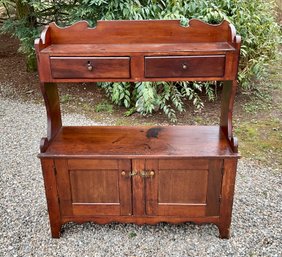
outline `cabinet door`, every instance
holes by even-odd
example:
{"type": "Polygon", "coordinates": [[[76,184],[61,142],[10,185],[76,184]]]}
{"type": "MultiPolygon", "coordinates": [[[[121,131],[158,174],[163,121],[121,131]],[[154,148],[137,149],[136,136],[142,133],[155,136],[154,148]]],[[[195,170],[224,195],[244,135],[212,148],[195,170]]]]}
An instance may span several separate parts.
{"type": "Polygon", "coordinates": [[[146,171],[153,171],[152,176],[148,176],[145,183],[146,199],[146,215],[178,216],[201,217],[206,216],[219,216],[219,211],[220,197],[222,178],[222,170],[223,160],[206,160],[208,159],[192,160],[187,159],[185,160],[168,159],[164,160],[146,160],[145,167],[146,171]]]}
{"type": "Polygon", "coordinates": [[[76,159],[60,160],[55,160],[56,170],[56,174],[61,211],[63,216],[84,215],[132,215],[131,196],[131,177],[123,175],[131,171],[131,162],[127,160],[96,160],[76,159]]]}

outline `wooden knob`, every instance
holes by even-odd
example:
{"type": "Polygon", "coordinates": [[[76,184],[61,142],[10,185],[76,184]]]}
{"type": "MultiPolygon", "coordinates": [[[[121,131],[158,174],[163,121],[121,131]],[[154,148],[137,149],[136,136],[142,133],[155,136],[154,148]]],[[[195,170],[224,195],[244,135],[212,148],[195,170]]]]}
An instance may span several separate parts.
{"type": "Polygon", "coordinates": [[[150,172],[150,176],[154,176],[155,174],[154,170],[151,170],[150,172]]]}
{"type": "Polygon", "coordinates": [[[123,170],[121,173],[122,176],[125,176],[126,174],[127,173],[123,170]]]}

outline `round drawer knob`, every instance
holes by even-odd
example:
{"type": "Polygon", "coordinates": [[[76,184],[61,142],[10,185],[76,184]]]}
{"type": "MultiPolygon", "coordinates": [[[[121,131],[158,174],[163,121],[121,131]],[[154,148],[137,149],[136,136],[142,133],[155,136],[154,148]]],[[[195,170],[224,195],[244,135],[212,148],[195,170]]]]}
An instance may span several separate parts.
{"type": "Polygon", "coordinates": [[[89,62],[87,65],[87,67],[88,71],[92,71],[93,69],[93,67],[91,63],[89,62]]]}
{"type": "Polygon", "coordinates": [[[182,68],[185,70],[188,68],[186,64],[182,64],[182,68]]]}
{"type": "Polygon", "coordinates": [[[151,177],[155,175],[155,173],[153,169],[152,171],[151,169],[150,174],[151,177]]]}
{"type": "Polygon", "coordinates": [[[127,173],[123,170],[121,173],[122,176],[125,176],[126,174],[127,173]]]}

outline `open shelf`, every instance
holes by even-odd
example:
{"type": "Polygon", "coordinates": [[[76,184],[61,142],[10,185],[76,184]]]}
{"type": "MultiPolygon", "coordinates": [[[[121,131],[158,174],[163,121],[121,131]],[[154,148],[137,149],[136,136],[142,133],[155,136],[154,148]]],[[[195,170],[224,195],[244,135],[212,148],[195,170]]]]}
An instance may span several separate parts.
{"type": "Polygon", "coordinates": [[[218,52],[235,51],[234,47],[227,42],[210,42],[206,43],[181,43],[159,44],[138,44],[134,43],[130,44],[52,44],[41,51],[42,53],[46,54],[50,54],[50,56],[59,56],[61,55],[66,56],[66,54],[69,56],[74,55],[78,56],[79,55],[88,56],[100,54],[104,55],[106,50],[108,54],[109,53],[124,54],[125,50],[129,53],[136,53],[140,52],[145,53],[152,53],[155,55],[158,53],[187,52],[218,52]]]}
{"type": "Polygon", "coordinates": [[[107,157],[112,158],[149,158],[186,157],[201,158],[205,157],[214,158],[239,157],[238,153],[233,153],[228,141],[219,126],[168,126],[164,127],[160,126],[150,127],[141,126],[137,127],[105,126],[97,126],[95,127],[62,127],[61,129],[45,152],[38,155],[41,157],[49,157],[88,158],[99,157],[103,158],[107,157]]]}

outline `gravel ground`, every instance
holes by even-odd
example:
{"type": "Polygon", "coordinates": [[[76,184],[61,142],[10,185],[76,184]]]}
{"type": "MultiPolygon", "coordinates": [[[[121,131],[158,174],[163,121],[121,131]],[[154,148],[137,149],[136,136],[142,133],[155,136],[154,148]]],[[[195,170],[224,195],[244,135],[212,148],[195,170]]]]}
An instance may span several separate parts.
{"type": "MultiPolygon", "coordinates": [[[[51,239],[50,234],[48,216],[40,165],[37,156],[40,138],[45,135],[46,117],[44,106],[0,98],[1,159],[0,171],[0,256],[49,256],[79,256],[84,257],[89,256],[135,256],[277,256],[282,256],[281,199],[281,172],[267,167],[261,167],[247,160],[240,160],[238,169],[232,226],[232,237],[228,240],[222,240],[218,238],[218,231],[215,225],[205,225],[199,226],[191,224],[174,225],[164,224],[153,226],[142,226],[118,224],[102,225],[96,225],[92,223],[77,225],[71,223],[64,226],[65,231],[60,239],[51,239]]],[[[94,123],[82,116],[72,114],[64,116],[65,125],[89,125],[94,123]]]]}

